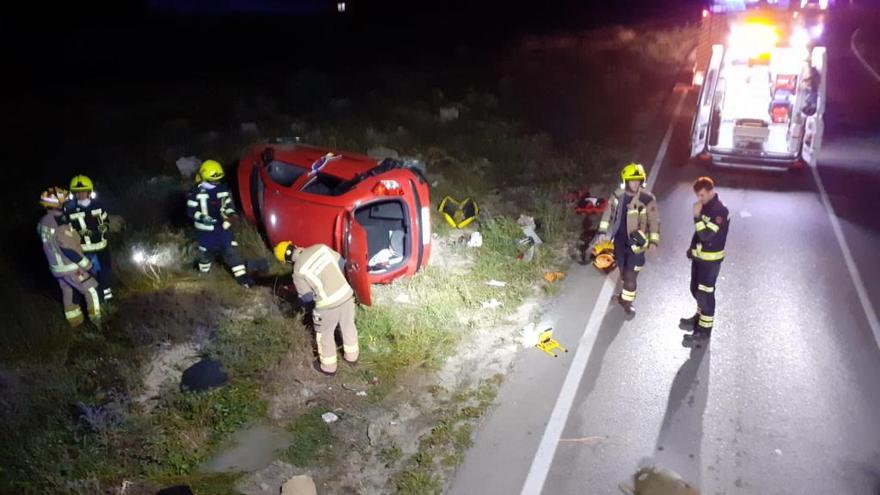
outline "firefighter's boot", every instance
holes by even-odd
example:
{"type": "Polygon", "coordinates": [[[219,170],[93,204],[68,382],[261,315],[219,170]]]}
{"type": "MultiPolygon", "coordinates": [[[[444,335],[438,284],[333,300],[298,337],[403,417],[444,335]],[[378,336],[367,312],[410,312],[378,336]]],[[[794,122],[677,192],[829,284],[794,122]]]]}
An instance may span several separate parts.
{"type": "Polygon", "coordinates": [[[681,318],[680,321],[679,328],[686,331],[694,331],[697,326],[699,318],[699,313],[695,313],[693,316],[686,318],[681,318]]]}
{"type": "Polygon", "coordinates": [[[633,302],[621,296],[617,296],[616,300],[622,308],[628,317],[634,317],[636,313],[633,302]]]}

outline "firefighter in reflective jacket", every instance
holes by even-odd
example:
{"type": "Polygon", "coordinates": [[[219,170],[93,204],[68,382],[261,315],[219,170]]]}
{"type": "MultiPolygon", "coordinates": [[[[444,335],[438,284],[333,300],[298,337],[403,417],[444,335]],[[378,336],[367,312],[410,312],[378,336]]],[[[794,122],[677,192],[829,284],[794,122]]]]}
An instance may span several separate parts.
{"type": "Polygon", "coordinates": [[[719,199],[714,189],[714,181],[708,177],[699,177],[692,187],[698,199],[693,208],[695,232],[686,256],[692,260],[690,290],[697,303],[697,311],[693,316],[681,319],[680,323],[684,330],[693,330],[692,339],[705,339],[710,337],[714,322],[716,282],[725,253],[724,252],[729,225],[729,212],[719,199]]]}
{"type": "Polygon", "coordinates": [[[230,218],[236,213],[230,191],[222,181],[224,174],[222,166],[215,160],[206,160],[200,167],[197,177],[197,185],[189,193],[187,199],[187,216],[192,219],[196,230],[199,254],[198,259],[200,273],[209,273],[215,258],[221,256],[239,284],[245,287],[249,287],[254,284],[249,275],[244,261],[238,251],[238,245],[231,230],[230,218]]]}
{"type": "Polygon", "coordinates": [[[40,195],[40,204],[48,210],[38,224],[37,229],[50,270],[60,286],[66,319],[72,328],[83,324],[84,318],[81,308],[73,299],[73,290],[82,294],[86,302],[89,318],[95,326],[100,326],[101,318],[101,305],[97,282],[91,273],[93,266],[88,257],[84,256],[79,235],[69,224],[65,223],[62,208],[68,194],[63,188],[51,187],[40,195]]]}
{"type": "Polygon", "coordinates": [[[280,262],[293,265],[293,281],[300,299],[306,305],[314,304],[312,315],[319,358],[318,369],[326,375],[334,375],[337,369],[337,347],[335,337],[336,327],[340,327],[343,345],[343,359],[350,364],[355,364],[359,356],[358,334],[355,324],[355,299],[353,290],[346,280],[343,270],[345,262],[341,255],[325,245],[318,244],[305,248],[295,246],[288,240],[275,245],[274,255],[280,262]]]}
{"type": "Polygon", "coordinates": [[[647,177],[643,165],[631,162],[621,170],[622,186],[612,194],[599,225],[598,234],[599,243],[608,239],[609,234],[614,242],[615,250],[614,255],[621,274],[622,288],[616,299],[629,317],[635,314],[634,303],[636,296],[637,276],[644,266],[646,251],[660,245],[660,219],[656,198],[644,186],[647,177]]]}
{"type": "Polygon", "coordinates": [[[106,210],[95,194],[92,180],[84,175],[78,175],[71,180],[70,186],[71,198],[64,205],[64,213],[66,220],[79,235],[81,239],[82,250],[91,263],[99,286],[99,292],[104,302],[112,299],[111,276],[111,265],[110,252],[106,235],[109,229],[108,214],[106,210]]]}

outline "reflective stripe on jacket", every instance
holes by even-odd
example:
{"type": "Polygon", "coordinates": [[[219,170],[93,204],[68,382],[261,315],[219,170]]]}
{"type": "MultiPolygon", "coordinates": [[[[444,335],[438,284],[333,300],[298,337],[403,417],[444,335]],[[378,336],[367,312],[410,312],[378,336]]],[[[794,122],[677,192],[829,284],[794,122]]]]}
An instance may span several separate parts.
{"type": "Polygon", "coordinates": [[[69,224],[59,224],[57,216],[49,211],[38,223],[37,229],[50,270],[55,276],[62,276],[76,271],[80,269],[91,270],[91,263],[82,253],[79,235],[73,230],[69,224]]]}
{"type": "Polygon", "coordinates": [[[340,255],[325,245],[319,244],[301,250],[296,258],[293,271],[293,280],[300,298],[306,299],[309,294],[314,298],[316,308],[324,308],[336,306],[353,297],[353,291],[339,266],[340,255]]]}
{"type": "Polygon", "coordinates": [[[80,236],[83,251],[88,253],[100,251],[107,247],[107,240],[104,233],[109,229],[108,218],[108,213],[97,199],[90,199],[88,206],[83,206],[74,198],[64,204],[64,213],[67,220],[80,236]]]}
{"type": "Polygon", "coordinates": [[[694,258],[706,261],[719,261],[723,260],[730,219],[728,210],[720,200],[717,195],[702,207],[700,216],[694,218],[694,224],[695,232],[691,241],[691,253],[694,258]]]}
{"type": "Polygon", "coordinates": [[[633,246],[633,251],[638,253],[646,250],[649,244],[659,245],[660,239],[660,218],[656,200],[653,194],[644,189],[640,189],[637,193],[633,195],[627,207],[625,218],[621,218],[620,205],[623,195],[628,194],[623,188],[618,188],[611,196],[599,224],[598,233],[607,235],[616,232],[621,221],[626,221],[627,237],[629,238],[635,231],[648,241],[640,248],[633,246]]]}

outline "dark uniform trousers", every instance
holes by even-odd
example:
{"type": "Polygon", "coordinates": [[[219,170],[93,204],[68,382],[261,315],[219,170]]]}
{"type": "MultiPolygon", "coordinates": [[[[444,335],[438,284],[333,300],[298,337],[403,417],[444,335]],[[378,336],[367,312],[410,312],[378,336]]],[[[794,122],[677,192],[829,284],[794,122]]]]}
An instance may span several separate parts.
{"type": "Polygon", "coordinates": [[[625,300],[632,302],[635,298],[637,286],[637,278],[639,273],[645,265],[646,260],[644,252],[637,253],[633,252],[632,247],[623,242],[615,241],[614,246],[614,254],[621,276],[622,286],[621,297],[625,300]]]}
{"type": "Polygon", "coordinates": [[[715,295],[716,283],[721,267],[721,261],[708,261],[697,259],[692,259],[690,290],[697,303],[699,316],[698,323],[699,327],[706,331],[711,331],[714,322],[715,306],[715,295]]]}

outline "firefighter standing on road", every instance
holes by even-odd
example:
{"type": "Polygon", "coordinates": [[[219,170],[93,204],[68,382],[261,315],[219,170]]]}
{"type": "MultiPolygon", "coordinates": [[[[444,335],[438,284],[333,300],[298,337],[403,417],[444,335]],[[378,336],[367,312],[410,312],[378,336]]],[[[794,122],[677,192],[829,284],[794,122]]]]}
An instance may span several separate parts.
{"type": "Polygon", "coordinates": [[[82,250],[92,264],[94,273],[99,284],[99,291],[103,301],[107,301],[112,298],[111,277],[111,265],[110,252],[106,235],[109,229],[108,214],[106,210],[95,194],[92,180],[84,175],[78,175],[71,180],[70,189],[72,197],[64,205],[64,213],[66,220],[79,235],[81,239],[82,250]]]}
{"type": "Polygon", "coordinates": [[[293,281],[300,299],[306,304],[315,304],[312,313],[319,359],[318,370],[327,375],[334,375],[337,369],[337,347],[335,337],[335,331],[338,325],[341,330],[343,345],[343,359],[352,365],[357,362],[359,355],[358,335],[355,323],[355,303],[354,292],[346,280],[343,271],[345,260],[335,251],[323,244],[318,244],[305,248],[298,247],[288,240],[275,245],[274,255],[280,262],[293,265],[293,281]]]}
{"type": "Polygon", "coordinates": [[[634,316],[635,312],[633,304],[636,298],[637,276],[644,266],[646,251],[660,244],[660,219],[656,198],[644,186],[647,177],[643,165],[631,162],[621,170],[622,185],[612,195],[598,227],[599,242],[607,240],[610,232],[615,247],[614,255],[621,274],[622,284],[622,291],[616,298],[628,316],[634,316]]]}
{"type": "Polygon", "coordinates": [[[246,264],[238,252],[238,245],[232,233],[230,219],[236,213],[229,188],[222,182],[224,174],[221,164],[213,160],[207,160],[201,164],[197,179],[197,185],[189,193],[187,199],[187,216],[192,219],[197,233],[199,271],[207,274],[211,269],[214,260],[219,254],[230,269],[239,285],[248,287],[254,284],[247,272],[246,264]]]}
{"type": "Polygon", "coordinates": [[[90,272],[93,268],[89,258],[83,255],[80,237],[69,224],[65,223],[62,208],[68,194],[63,188],[51,187],[40,195],[40,204],[47,209],[47,214],[38,222],[37,230],[42,242],[42,246],[51,272],[58,282],[62,292],[65,317],[72,328],[83,323],[84,317],[80,306],[74,302],[73,295],[74,290],[82,294],[86,302],[90,321],[100,327],[101,315],[101,306],[97,282],[90,272]]]}
{"type": "Polygon", "coordinates": [[[699,177],[692,186],[697,198],[693,208],[695,231],[687,255],[692,261],[690,290],[697,303],[697,313],[688,318],[682,318],[680,323],[684,330],[693,330],[693,339],[706,339],[710,337],[715,315],[715,295],[716,283],[723,258],[729,224],[729,212],[719,199],[714,189],[714,181],[708,177],[699,177]]]}

